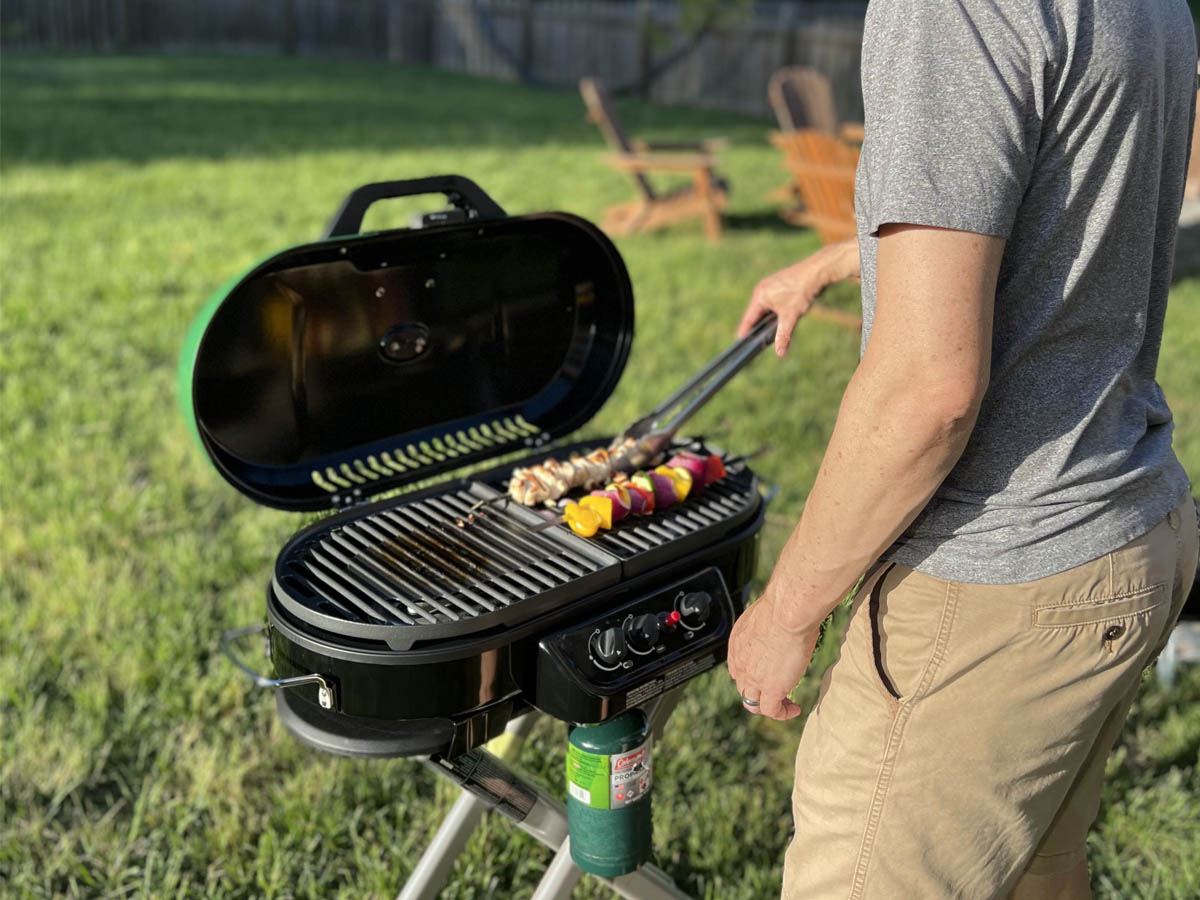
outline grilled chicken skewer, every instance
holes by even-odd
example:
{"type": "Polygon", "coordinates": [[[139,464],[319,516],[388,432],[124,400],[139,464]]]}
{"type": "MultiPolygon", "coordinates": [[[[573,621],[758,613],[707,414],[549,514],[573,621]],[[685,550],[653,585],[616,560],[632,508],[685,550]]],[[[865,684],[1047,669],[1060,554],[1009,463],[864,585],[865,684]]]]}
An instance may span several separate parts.
{"type": "Polygon", "coordinates": [[[508,496],[520,503],[530,506],[562,497],[574,488],[580,487],[589,489],[603,485],[618,471],[626,471],[628,466],[633,465],[630,455],[621,448],[614,450],[600,448],[585,456],[576,456],[564,461],[551,458],[538,465],[514,470],[509,482],[508,496]]]}

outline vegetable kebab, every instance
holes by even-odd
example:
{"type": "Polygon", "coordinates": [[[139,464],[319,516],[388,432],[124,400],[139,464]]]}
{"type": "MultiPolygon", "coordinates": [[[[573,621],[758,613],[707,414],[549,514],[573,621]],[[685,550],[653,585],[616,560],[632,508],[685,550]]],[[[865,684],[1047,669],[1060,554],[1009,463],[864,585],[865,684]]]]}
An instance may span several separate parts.
{"type": "Polygon", "coordinates": [[[693,490],[698,494],[709,484],[725,476],[726,472],[721,458],[715,455],[704,456],[684,450],[650,472],[639,471],[630,476],[617,472],[612,482],[575,502],[567,502],[562,519],[580,537],[593,537],[601,529],[607,530],[628,515],[649,515],[657,509],[664,509],[684,500],[693,490]]]}

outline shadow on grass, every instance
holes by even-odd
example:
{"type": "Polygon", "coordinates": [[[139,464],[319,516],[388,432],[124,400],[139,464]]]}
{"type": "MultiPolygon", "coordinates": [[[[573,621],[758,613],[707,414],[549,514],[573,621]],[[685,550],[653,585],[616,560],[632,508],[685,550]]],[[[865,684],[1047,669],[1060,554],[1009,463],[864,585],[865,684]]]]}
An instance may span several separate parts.
{"type": "MultiPolygon", "coordinates": [[[[574,90],[525,88],[432,69],[343,60],[245,57],[65,57],[5,53],[0,81],[4,111],[3,164],[66,164],[103,159],[146,162],[165,157],[280,156],[341,149],[376,151],[455,148],[505,150],[547,144],[603,150],[599,131],[585,119],[582,103],[574,90]]],[[[762,122],[749,118],[697,110],[669,110],[629,102],[621,106],[632,132],[679,140],[717,128],[741,143],[761,143],[762,122]]]]}
{"type": "Polygon", "coordinates": [[[802,230],[780,218],[777,211],[769,209],[746,213],[724,214],[722,220],[724,227],[731,231],[751,231],[760,232],[764,231],[785,232],[795,234],[802,230]]]}

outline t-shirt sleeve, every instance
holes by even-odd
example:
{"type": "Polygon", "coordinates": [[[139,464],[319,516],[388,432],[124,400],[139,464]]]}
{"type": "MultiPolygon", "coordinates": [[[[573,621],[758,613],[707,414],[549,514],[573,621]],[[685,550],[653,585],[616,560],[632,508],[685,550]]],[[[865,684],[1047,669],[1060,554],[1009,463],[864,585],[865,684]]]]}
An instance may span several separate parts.
{"type": "Polygon", "coordinates": [[[866,231],[875,236],[883,223],[904,223],[936,226],[1008,238],[1029,178],[1040,132],[1037,80],[1043,76],[1044,43],[1017,8],[1023,4],[992,0],[876,0],[870,4],[862,47],[866,137],[857,190],[865,192],[866,231]]]}

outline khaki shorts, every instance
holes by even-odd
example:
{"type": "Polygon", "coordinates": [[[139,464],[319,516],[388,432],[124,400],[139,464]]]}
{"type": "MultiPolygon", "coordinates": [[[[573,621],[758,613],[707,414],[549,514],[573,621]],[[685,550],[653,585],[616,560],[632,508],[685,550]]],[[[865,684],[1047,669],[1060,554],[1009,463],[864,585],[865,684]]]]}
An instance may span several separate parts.
{"type": "Polygon", "coordinates": [[[947,582],[898,565],[880,565],[858,593],[838,661],[827,672],[797,751],[793,802],[795,836],[785,856],[784,900],[1006,897],[1021,874],[1065,872],[1085,858],[1085,835],[1098,810],[1105,762],[1138,689],[1141,671],[1161,652],[1190,588],[1197,566],[1196,516],[1190,495],[1150,533],[1099,559],[1033,583],[994,586],[947,582]]]}

